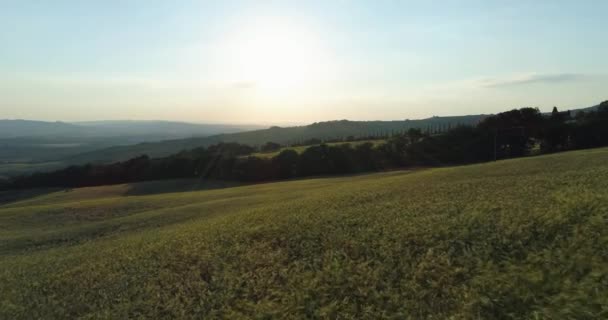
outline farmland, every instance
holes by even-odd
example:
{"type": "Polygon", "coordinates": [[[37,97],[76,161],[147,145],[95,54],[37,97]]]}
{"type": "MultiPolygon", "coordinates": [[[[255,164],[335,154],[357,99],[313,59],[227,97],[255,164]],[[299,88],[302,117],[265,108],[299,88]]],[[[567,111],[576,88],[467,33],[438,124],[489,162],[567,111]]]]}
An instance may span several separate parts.
{"type": "MultiPolygon", "coordinates": [[[[283,147],[277,151],[269,152],[257,152],[250,155],[253,156],[263,158],[271,158],[277,156],[281,152],[285,150],[293,150],[300,154],[313,145],[305,145],[301,146],[293,146],[283,147]]],[[[375,140],[363,140],[348,142],[330,142],[325,144],[329,146],[336,146],[345,144],[349,144],[355,146],[366,143],[371,143],[375,147],[384,144],[386,141],[382,139],[375,140]]]]}
{"type": "Polygon", "coordinates": [[[418,319],[607,318],[608,310],[608,149],[602,148],[465,166],[412,171],[397,171],[344,177],[308,179],[188,192],[178,188],[153,188],[155,192],[127,192],[138,185],[125,185],[32,192],[0,205],[0,319],[36,318],[273,318],[418,319]]]}

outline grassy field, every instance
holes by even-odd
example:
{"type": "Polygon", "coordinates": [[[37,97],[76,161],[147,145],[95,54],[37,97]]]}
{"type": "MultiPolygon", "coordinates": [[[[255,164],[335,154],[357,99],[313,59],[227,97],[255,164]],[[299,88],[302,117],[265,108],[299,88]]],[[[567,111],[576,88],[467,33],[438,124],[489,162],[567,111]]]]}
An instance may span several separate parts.
{"type": "Polygon", "coordinates": [[[0,319],[24,319],[227,318],[232,319],[305,318],[362,319],[608,319],[608,148],[474,165],[409,172],[403,171],[335,178],[312,179],[201,191],[129,196],[118,186],[43,193],[0,206],[0,319]]]}
{"type": "MultiPolygon", "coordinates": [[[[271,158],[277,155],[284,150],[293,150],[300,154],[313,145],[306,145],[304,146],[288,147],[284,147],[279,150],[272,152],[260,152],[251,154],[251,156],[262,158],[271,158]]],[[[368,143],[372,143],[374,146],[378,146],[387,142],[384,140],[379,139],[377,140],[366,140],[347,142],[337,142],[325,143],[326,145],[333,146],[345,144],[351,144],[352,146],[356,146],[360,144],[368,143]]]]}

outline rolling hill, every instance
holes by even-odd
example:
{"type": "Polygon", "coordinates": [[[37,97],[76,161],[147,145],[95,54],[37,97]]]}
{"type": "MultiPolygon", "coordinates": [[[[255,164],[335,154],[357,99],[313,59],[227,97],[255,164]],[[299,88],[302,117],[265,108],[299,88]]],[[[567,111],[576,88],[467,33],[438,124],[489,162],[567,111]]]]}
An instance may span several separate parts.
{"type": "MultiPolygon", "coordinates": [[[[221,142],[235,142],[255,146],[261,145],[267,142],[273,142],[287,145],[300,143],[307,140],[314,139],[329,140],[339,138],[376,136],[380,134],[389,134],[415,128],[425,130],[443,129],[460,125],[474,125],[489,115],[468,115],[464,116],[445,116],[414,120],[378,121],[353,121],[343,120],[320,122],[304,126],[286,127],[282,128],[276,126],[266,129],[239,132],[228,134],[222,134],[205,137],[196,137],[163,141],[125,146],[115,146],[83,153],[66,159],[66,163],[79,164],[89,162],[99,162],[122,161],[144,154],[153,157],[160,157],[169,155],[183,150],[204,147],[221,142]]],[[[570,109],[574,114],[579,111],[588,111],[597,109],[599,105],[593,107],[578,109],[570,109]]]]}
{"type": "Polygon", "coordinates": [[[153,157],[160,157],[169,155],[183,150],[204,147],[221,142],[235,142],[254,146],[263,144],[270,141],[283,144],[289,144],[301,142],[310,139],[329,139],[342,138],[350,136],[358,137],[392,133],[417,127],[421,129],[463,125],[470,125],[475,124],[485,117],[485,115],[473,115],[469,116],[439,117],[417,120],[387,121],[350,121],[346,120],[322,122],[311,124],[306,126],[284,127],[286,128],[276,126],[266,129],[216,135],[207,137],[179,139],[125,146],[116,146],[81,154],[68,158],[66,162],[75,163],[121,161],[144,154],[153,157]]]}
{"type": "MultiPolygon", "coordinates": [[[[103,121],[72,123],[19,120],[0,120],[0,175],[13,175],[41,170],[49,170],[68,165],[73,162],[63,160],[78,155],[113,147],[123,148],[130,145],[146,142],[162,141],[172,139],[198,137],[256,129],[262,126],[245,125],[198,124],[162,121],[103,121]]],[[[134,153],[138,151],[140,147],[133,147],[134,153]]],[[[95,155],[91,161],[96,161],[95,155]]]]}
{"type": "MultiPolygon", "coordinates": [[[[279,149],[275,151],[267,152],[256,152],[250,155],[244,156],[243,157],[253,156],[260,158],[272,158],[276,156],[285,150],[293,150],[300,154],[310,147],[316,145],[321,145],[319,144],[311,144],[313,145],[293,146],[286,146],[279,149]]],[[[325,145],[332,146],[336,146],[345,144],[349,144],[355,146],[366,143],[371,143],[375,148],[386,143],[386,140],[380,139],[373,140],[364,140],[340,142],[329,142],[325,145]]]]}
{"type": "Polygon", "coordinates": [[[83,134],[84,128],[77,125],[61,122],[50,122],[26,120],[8,120],[0,120],[0,136],[4,139],[22,137],[59,136],[77,136],[83,134]]]}
{"type": "Polygon", "coordinates": [[[260,129],[264,126],[256,125],[241,125],[219,124],[206,124],[166,121],[147,121],[125,120],[114,120],[112,121],[97,121],[79,122],[73,123],[92,131],[91,134],[98,135],[148,137],[157,138],[145,140],[148,141],[197,136],[207,136],[225,133],[229,133],[260,129]]]}
{"type": "Polygon", "coordinates": [[[72,123],[64,122],[53,122],[26,120],[14,120],[0,119],[0,135],[1,139],[16,138],[81,138],[85,137],[92,138],[122,137],[127,139],[139,137],[138,142],[197,136],[204,136],[258,129],[263,126],[253,125],[206,124],[164,121],[145,121],[123,120],[76,122],[72,123]]]}
{"type": "Polygon", "coordinates": [[[311,179],[191,192],[160,193],[126,196],[129,185],[39,192],[0,206],[0,318],[224,318],[237,319],[266,318],[423,319],[529,319],[606,318],[608,295],[608,177],[608,149],[603,148],[475,165],[415,171],[399,171],[347,177],[311,179]]]}
{"type": "MultiPolygon", "coordinates": [[[[378,136],[406,130],[412,128],[427,130],[445,129],[459,125],[474,125],[488,115],[471,115],[467,116],[437,117],[415,120],[381,121],[351,121],[345,120],[321,122],[304,126],[259,128],[255,126],[211,125],[161,121],[96,121],[71,124],[63,123],[41,123],[44,128],[52,124],[57,127],[54,132],[68,132],[64,130],[86,130],[70,137],[58,137],[51,134],[47,136],[33,137],[0,138],[0,176],[10,176],[42,170],[51,170],[75,164],[96,163],[104,163],[127,160],[145,154],[151,157],[163,157],[185,150],[208,146],[222,142],[235,142],[254,146],[261,145],[270,141],[287,145],[296,144],[312,139],[330,140],[338,138],[378,136]]],[[[0,120],[0,133],[6,128],[19,124],[22,120],[0,120]]],[[[596,106],[579,110],[593,110],[596,106]]],[[[30,126],[37,127],[29,122],[25,121],[30,126]]],[[[575,114],[578,109],[571,109],[575,114]]]]}

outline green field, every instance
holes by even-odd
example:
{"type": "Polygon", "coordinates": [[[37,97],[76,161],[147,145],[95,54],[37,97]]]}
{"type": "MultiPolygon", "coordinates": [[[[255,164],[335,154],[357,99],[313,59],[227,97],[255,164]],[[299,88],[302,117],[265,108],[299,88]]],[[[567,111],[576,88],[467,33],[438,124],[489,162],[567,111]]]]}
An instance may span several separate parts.
{"type": "MultiPolygon", "coordinates": [[[[315,145],[304,145],[306,146],[284,147],[279,150],[272,152],[257,152],[250,155],[261,158],[271,158],[277,155],[281,152],[285,150],[293,150],[300,154],[304,152],[308,148],[315,145]]],[[[337,142],[325,143],[326,145],[331,146],[335,146],[339,145],[348,144],[355,146],[366,143],[371,143],[375,146],[378,146],[387,142],[384,140],[379,139],[377,140],[364,140],[348,142],[337,142]]]]}
{"type": "Polygon", "coordinates": [[[124,185],[32,194],[29,198],[0,206],[0,319],[26,319],[227,318],[232,319],[305,318],[360,319],[608,319],[608,149],[595,149],[476,165],[415,171],[401,171],[346,177],[311,179],[201,191],[129,196],[124,185]]]}

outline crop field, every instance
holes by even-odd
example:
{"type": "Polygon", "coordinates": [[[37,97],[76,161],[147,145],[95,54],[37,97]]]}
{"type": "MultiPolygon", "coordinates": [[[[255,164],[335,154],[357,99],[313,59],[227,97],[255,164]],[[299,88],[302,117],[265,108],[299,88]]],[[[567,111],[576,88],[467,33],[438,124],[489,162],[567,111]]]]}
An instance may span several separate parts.
{"type": "Polygon", "coordinates": [[[259,319],[277,318],[380,319],[607,319],[608,311],[608,148],[494,162],[485,164],[414,171],[398,171],[345,177],[309,179],[188,192],[164,192],[129,194],[123,185],[33,193],[0,205],[0,319],[124,319],[128,318],[259,319]]]}
{"type": "MultiPolygon", "coordinates": [[[[304,152],[308,148],[315,145],[306,145],[304,146],[284,147],[279,150],[271,152],[257,152],[250,155],[261,158],[271,158],[277,155],[282,151],[287,150],[293,150],[300,154],[304,152]]],[[[376,147],[382,144],[386,144],[386,140],[379,139],[377,140],[365,140],[346,142],[335,142],[325,143],[326,145],[331,146],[335,146],[345,144],[350,144],[351,146],[355,146],[366,143],[372,143],[376,147]]]]}

